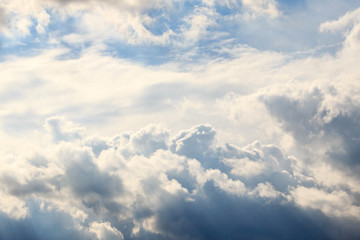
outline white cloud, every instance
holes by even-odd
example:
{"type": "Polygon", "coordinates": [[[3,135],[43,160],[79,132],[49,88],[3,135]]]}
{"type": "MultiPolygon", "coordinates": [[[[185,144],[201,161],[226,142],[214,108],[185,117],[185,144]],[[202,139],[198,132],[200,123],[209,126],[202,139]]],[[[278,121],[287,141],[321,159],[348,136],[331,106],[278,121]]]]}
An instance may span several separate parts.
{"type": "Polygon", "coordinates": [[[354,204],[352,197],[343,191],[339,191],[325,192],[325,191],[313,188],[308,188],[300,187],[293,190],[292,195],[296,203],[303,207],[308,207],[322,210],[325,214],[333,215],[339,217],[347,216],[359,219],[360,213],[360,208],[354,204]]]}
{"type": "Polygon", "coordinates": [[[108,222],[101,223],[97,222],[95,222],[91,224],[90,232],[92,232],[96,234],[98,240],[123,240],[124,238],[121,232],[119,231],[115,228],[111,227],[111,224],[108,222]]]}
{"type": "Polygon", "coordinates": [[[250,17],[255,17],[259,15],[267,15],[273,18],[279,17],[281,14],[277,7],[277,2],[274,0],[242,0],[242,5],[243,3],[244,7],[249,9],[250,11],[250,17]]]}
{"type": "Polygon", "coordinates": [[[253,190],[253,194],[257,195],[255,196],[261,196],[259,197],[273,199],[277,197],[282,195],[281,192],[275,190],[275,189],[270,183],[266,182],[264,183],[259,183],[257,187],[253,190]]]}
{"type": "Polygon", "coordinates": [[[228,165],[232,166],[233,168],[231,171],[232,174],[245,177],[250,177],[258,175],[262,172],[265,167],[263,164],[255,161],[251,161],[247,158],[243,158],[244,159],[227,159],[223,162],[228,165]]]}
{"type": "Polygon", "coordinates": [[[53,141],[57,142],[60,141],[68,141],[77,140],[83,138],[84,130],[84,128],[79,127],[75,125],[74,126],[72,122],[66,120],[64,117],[60,117],[56,116],[57,117],[52,117],[47,119],[45,125],[45,126],[51,137],[53,141]]]}
{"type": "Polygon", "coordinates": [[[320,25],[320,31],[324,32],[329,31],[335,34],[339,32],[345,37],[343,54],[349,54],[354,56],[353,52],[359,50],[360,42],[359,32],[360,24],[360,8],[356,9],[348,12],[337,20],[332,21],[328,21],[320,25]]]}
{"type": "Polygon", "coordinates": [[[360,7],[356,9],[348,12],[344,15],[339,18],[338,20],[330,21],[325,22],[320,25],[320,31],[329,31],[334,32],[341,31],[345,31],[345,32],[354,26],[354,25],[359,23],[360,19],[360,7]]]}
{"type": "MultiPolygon", "coordinates": [[[[216,6],[212,3],[207,2],[187,6],[183,2],[175,0],[125,1],[80,1],[58,0],[47,1],[39,0],[26,1],[16,0],[12,1],[2,0],[0,4],[3,10],[1,15],[4,20],[2,25],[6,26],[5,22],[9,22],[8,27],[5,33],[12,39],[21,39],[30,33],[33,26],[39,34],[51,33],[53,38],[63,39],[62,32],[48,29],[50,23],[56,24],[60,22],[65,25],[68,19],[75,15],[76,24],[70,27],[69,31],[77,31],[82,37],[84,42],[91,42],[95,45],[103,41],[114,40],[136,45],[152,45],[169,46],[185,48],[214,36],[209,35],[208,28],[213,27],[219,27],[218,23],[224,20],[222,15],[217,13],[216,6]],[[151,11],[159,11],[158,15],[153,15],[151,11]],[[11,20],[4,17],[12,15],[11,20]],[[159,34],[155,29],[161,29],[159,34]],[[172,16],[176,16],[175,21],[172,16]]],[[[268,16],[272,18],[278,17],[280,13],[276,6],[276,2],[272,0],[260,1],[242,1],[245,18],[255,18],[259,16],[268,16]]],[[[235,1],[226,4],[230,10],[235,6],[239,8],[240,2],[235,1]]],[[[216,4],[225,5],[221,2],[216,4]]]]}

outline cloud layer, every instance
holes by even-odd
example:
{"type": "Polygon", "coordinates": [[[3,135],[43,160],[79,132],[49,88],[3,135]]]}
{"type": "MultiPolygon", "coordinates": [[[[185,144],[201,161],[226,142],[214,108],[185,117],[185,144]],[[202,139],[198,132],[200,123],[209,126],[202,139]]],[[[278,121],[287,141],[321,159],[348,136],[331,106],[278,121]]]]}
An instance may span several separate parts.
{"type": "Polygon", "coordinates": [[[331,190],[319,182],[311,171],[305,167],[294,157],[284,155],[281,149],[273,145],[266,145],[256,142],[244,147],[227,144],[223,146],[215,144],[216,130],[209,125],[200,125],[180,132],[170,139],[167,130],[160,126],[152,125],[132,133],[125,133],[110,139],[95,139],[90,136],[83,136],[82,128],[75,128],[65,118],[53,117],[46,121],[46,130],[43,135],[53,140],[32,156],[6,156],[2,158],[1,186],[2,196],[1,237],[15,239],[62,239],[66,237],[72,239],[133,239],[153,237],[160,239],[219,239],[237,237],[253,238],[296,239],[312,238],[325,239],[349,239],[358,237],[360,233],[356,227],[359,220],[359,208],[349,191],[337,189],[331,190]]]}

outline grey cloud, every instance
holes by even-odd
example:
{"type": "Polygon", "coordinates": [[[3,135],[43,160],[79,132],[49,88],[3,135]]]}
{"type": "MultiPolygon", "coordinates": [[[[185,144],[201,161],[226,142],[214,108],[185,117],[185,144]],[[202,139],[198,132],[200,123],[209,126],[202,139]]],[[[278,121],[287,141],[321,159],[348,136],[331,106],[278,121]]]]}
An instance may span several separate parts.
{"type": "Polygon", "coordinates": [[[0,238],[9,239],[105,239],[116,236],[126,239],[358,239],[360,232],[356,227],[359,220],[342,217],[334,217],[314,208],[304,208],[295,204],[290,190],[299,187],[318,187],[311,178],[311,172],[297,164],[297,159],[288,156],[279,147],[255,142],[243,147],[227,144],[223,146],[217,144],[215,128],[205,123],[180,132],[171,139],[168,147],[169,131],[158,125],[150,125],[136,132],[121,135],[112,142],[93,138],[85,139],[84,134],[76,135],[79,126],[52,117],[47,122],[47,128],[53,131],[58,140],[52,143],[49,151],[56,149],[52,160],[46,158],[42,159],[37,155],[27,160],[34,168],[25,183],[20,183],[16,176],[3,178],[0,189],[9,189],[5,193],[24,201],[29,214],[22,218],[15,218],[0,207],[0,238]],[[58,209],[51,193],[56,188],[56,194],[61,196],[68,212],[58,209]],[[53,175],[54,165],[62,175],[53,175]],[[56,233],[48,232],[56,227],[60,230],[56,233]],[[80,215],[77,210],[84,215],[83,220],[78,220],[80,215]],[[43,205],[53,207],[39,207],[39,202],[43,205]],[[45,173],[50,176],[38,177],[45,173]]]}
{"type": "Polygon", "coordinates": [[[325,92],[323,89],[317,88],[310,90],[303,89],[307,93],[297,97],[290,95],[297,92],[296,90],[291,91],[288,95],[280,95],[262,96],[262,100],[271,115],[275,117],[282,125],[285,130],[291,133],[301,146],[305,146],[316,152],[318,150],[313,146],[329,146],[326,153],[329,161],[339,167],[344,168],[352,172],[356,176],[360,168],[359,152],[360,146],[360,130],[359,126],[360,118],[360,109],[355,99],[352,95],[345,98],[341,95],[347,94],[341,92],[341,89],[337,89],[333,87],[330,92],[325,92]],[[329,100],[337,102],[339,106],[335,107],[327,103],[329,100]]]}
{"type": "Polygon", "coordinates": [[[90,239],[91,235],[83,231],[79,227],[74,221],[71,215],[65,213],[60,211],[52,210],[46,206],[45,208],[41,208],[39,202],[34,200],[28,202],[27,205],[29,209],[29,214],[23,219],[14,219],[7,216],[7,215],[0,212],[0,239],[26,240],[59,239],[57,240],[64,239],[90,239]]]}
{"type": "Polygon", "coordinates": [[[149,157],[158,150],[163,149],[163,150],[168,149],[168,142],[169,134],[168,130],[163,127],[162,125],[151,124],[133,133],[124,133],[121,135],[117,136],[113,139],[113,143],[116,148],[127,158],[133,155],[143,155],[149,157]]]}
{"type": "Polygon", "coordinates": [[[7,115],[2,117],[3,121],[2,122],[2,127],[4,131],[10,134],[16,135],[20,133],[21,134],[25,134],[23,133],[31,131],[34,129],[41,129],[41,126],[43,122],[43,117],[32,111],[26,111],[28,112],[24,112],[12,114],[7,115]]]}
{"type": "Polygon", "coordinates": [[[94,153],[97,158],[101,152],[105,150],[110,148],[110,146],[108,142],[104,140],[97,138],[92,138],[94,139],[89,139],[86,141],[86,145],[92,148],[92,152],[94,153]]]}
{"type": "Polygon", "coordinates": [[[149,156],[154,152],[159,149],[167,149],[167,140],[169,136],[169,134],[167,130],[160,127],[161,126],[153,125],[149,125],[149,126],[137,132],[133,135],[132,135],[130,139],[130,143],[136,151],[141,153],[145,155],[145,156],[149,156]]]}
{"type": "Polygon", "coordinates": [[[340,115],[331,120],[332,121],[324,126],[325,131],[334,137],[340,137],[343,141],[343,147],[346,152],[340,152],[335,149],[330,149],[329,154],[330,156],[338,166],[345,165],[350,167],[354,172],[354,173],[358,173],[360,169],[360,129],[359,125],[360,121],[360,109],[356,109],[351,115],[340,115]]]}
{"type": "Polygon", "coordinates": [[[105,199],[109,198],[118,194],[122,192],[122,184],[121,180],[116,177],[111,176],[106,173],[101,172],[96,165],[93,160],[93,155],[86,149],[80,149],[76,150],[72,149],[66,149],[66,148],[60,151],[60,160],[65,162],[65,168],[67,180],[77,196],[81,197],[85,197],[89,195],[95,194],[100,196],[105,199]]]}
{"type": "Polygon", "coordinates": [[[315,182],[310,173],[304,168],[300,173],[297,169],[297,160],[292,157],[286,156],[284,154],[277,146],[271,145],[264,145],[259,142],[255,142],[247,146],[241,148],[227,144],[224,148],[218,149],[219,153],[218,154],[224,163],[230,168],[228,173],[234,178],[240,180],[250,187],[256,187],[259,183],[270,182],[279,192],[287,193],[291,187],[294,187],[300,185],[309,187],[314,186],[315,182]],[[252,174],[250,171],[256,171],[252,174]]]}
{"type": "Polygon", "coordinates": [[[296,139],[303,143],[309,141],[309,138],[311,138],[312,134],[317,135],[319,134],[320,130],[318,125],[314,124],[315,118],[318,112],[318,110],[323,99],[323,95],[319,89],[315,88],[314,90],[307,93],[300,99],[291,98],[290,96],[276,96],[266,96],[265,99],[261,99],[265,104],[271,114],[277,118],[278,120],[287,131],[292,132],[296,139]]]}
{"type": "MultiPolygon", "coordinates": [[[[278,190],[282,192],[287,192],[289,187],[293,187],[299,184],[305,185],[309,187],[316,183],[304,169],[303,172],[294,172],[293,168],[296,164],[296,159],[286,157],[282,151],[277,146],[271,145],[263,145],[259,142],[255,142],[242,148],[226,143],[224,147],[216,146],[215,141],[216,131],[209,125],[198,125],[189,130],[183,131],[174,137],[170,146],[170,150],[177,154],[196,159],[201,162],[202,166],[207,169],[219,169],[223,172],[230,175],[232,178],[240,180],[250,187],[255,187],[262,182],[269,182],[278,190]],[[255,174],[250,174],[252,170],[255,174]]],[[[176,178],[183,183],[183,179],[176,178]]]]}
{"type": "Polygon", "coordinates": [[[336,239],[344,236],[336,236],[336,231],[340,229],[320,212],[300,209],[292,205],[284,205],[276,203],[266,204],[256,199],[238,198],[225,194],[210,182],[204,186],[205,196],[198,198],[192,202],[187,202],[180,199],[166,203],[157,213],[156,227],[171,239],[336,239]]]}
{"type": "Polygon", "coordinates": [[[57,142],[62,141],[70,141],[77,140],[83,138],[83,135],[84,129],[80,127],[78,127],[74,125],[63,117],[55,116],[57,117],[52,117],[47,119],[45,125],[51,136],[53,140],[53,141],[57,142]]]}
{"type": "Polygon", "coordinates": [[[182,131],[176,136],[172,139],[172,143],[170,147],[171,151],[176,153],[190,158],[203,159],[203,155],[207,153],[212,144],[216,131],[209,125],[199,125],[189,130],[182,131]]]}
{"type": "Polygon", "coordinates": [[[47,167],[49,162],[45,157],[40,155],[37,155],[28,159],[28,162],[32,165],[39,168],[40,167],[47,167]]]}
{"type": "Polygon", "coordinates": [[[0,7],[0,27],[6,27],[8,25],[8,21],[6,15],[6,13],[3,8],[0,7]]]}
{"type": "Polygon", "coordinates": [[[12,195],[18,196],[21,197],[33,194],[45,194],[52,191],[50,187],[48,186],[47,185],[47,179],[37,179],[31,180],[27,182],[24,184],[19,183],[19,181],[13,177],[8,175],[6,175],[1,177],[1,180],[3,184],[7,187],[7,191],[12,195]]]}

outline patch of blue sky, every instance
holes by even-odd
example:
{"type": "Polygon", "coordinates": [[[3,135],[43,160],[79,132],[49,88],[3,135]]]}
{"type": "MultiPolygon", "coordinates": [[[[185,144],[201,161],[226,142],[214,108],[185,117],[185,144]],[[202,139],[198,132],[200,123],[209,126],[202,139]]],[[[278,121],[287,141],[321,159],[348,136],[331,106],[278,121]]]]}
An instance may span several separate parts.
{"type": "Polygon", "coordinates": [[[184,23],[184,18],[189,15],[193,13],[195,8],[201,6],[201,1],[187,1],[183,2],[175,2],[173,8],[166,9],[157,8],[149,9],[146,13],[153,21],[145,25],[145,29],[146,27],[152,34],[157,35],[161,35],[165,33],[170,30],[175,33],[180,33],[182,29],[181,29],[184,23]]]}
{"type": "Polygon", "coordinates": [[[152,20],[153,21],[146,24],[144,24],[144,27],[154,35],[159,36],[169,31],[169,29],[173,30],[175,33],[179,27],[178,21],[174,21],[174,19],[169,15],[165,15],[165,14],[162,10],[158,9],[154,9],[150,11],[149,11],[148,15],[152,20]]]}
{"type": "Polygon", "coordinates": [[[68,27],[72,21],[70,18],[65,21],[51,21],[48,26],[43,26],[45,32],[40,34],[36,28],[38,23],[35,18],[31,18],[31,24],[28,29],[29,33],[25,35],[18,34],[9,37],[5,35],[0,35],[1,45],[0,52],[0,56],[3,57],[9,54],[13,55],[26,56],[28,52],[30,55],[31,52],[46,48],[50,45],[49,41],[52,35],[61,35],[70,30],[63,31],[66,29],[70,29],[68,27]]]}
{"type": "Polygon", "coordinates": [[[291,9],[298,8],[296,9],[303,8],[307,5],[306,4],[307,0],[277,0],[278,5],[277,5],[279,9],[284,9],[289,8],[291,9]]]}
{"type": "Polygon", "coordinates": [[[44,33],[39,33],[37,29],[37,23],[36,19],[31,19],[32,23],[29,29],[29,34],[22,36],[10,37],[2,36],[0,35],[1,44],[0,53],[0,61],[4,61],[9,55],[14,56],[19,56],[24,57],[37,55],[44,50],[56,47],[64,47],[69,49],[68,53],[59,56],[59,59],[77,58],[81,56],[81,51],[92,45],[90,42],[86,42],[79,44],[71,44],[62,40],[62,37],[72,33],[78,33],[82,31],[77,27],[78,17],[69,17],[64,19],[56,14],[51,13],[51,20],[48,26],[44,26],[44,33]]]}
{"type": "Polygon", "coordinates": [[[61,46],[67,48],[68,50],[68,51],[56,57],[56,59],[60,60],[77,59],[81,57],[84,50],[92,46],[92,43],[89,41],[84,42],[77,44],[70,44],[66,42],[62,41],[61,44],[61,46]]]}
{"type": "MultiPolygon", "coordinates": [[[[192,10],[196,7],[198,6],[202,6],[203,5],[203,1],[201,0],[195,0],[193,1],[189,0],[191,1],[185,1],[182,6],[184,6],[182,7],[186,10],[192,10]]],[[[177,7],[180,7],[180,5],[177,5],[177,7]]]]}
{"type": "MultiPolygon", "coordinates": [[[[209,31],[215,35],[219,32],[219,35],[215,37],[214,36],[207,38],[201,38],[197,41],[188,45],[179,46],[170,42],[169,44],[160,44],[150,43],[138,45],[134,45],[118,39],[112,39],[105,42],[106,46],[106,50],[102,51],[103,55],[108,55],[119,58],[127,59],[133,61],[140,62],[147,65],[159,65],[170,61],[191,62],[196,62],[208,59],[221,58],[232,58],[233,56],[228,52],[222,50],[223,47],[230,49],[240,41],[232,38],[232,36],[228,34],[222,34],[220,25],[216,27],[209,27],[209,31]]],[[[180,41],[180,39],[172,39],[172,41],[180,41]]]]}
{"type": "Polygon", "coordinates": [[[166,62],[171,60],[170,51],[171,47],[167,46],[149,44],[145,45],[134,45],[123,42],[118,40],[111,39],[106,41],[105,40],[106,49],[101,52],[102,54],[118,58],[126,59],[132,61],[139,62],[148,65],[158,65],[166,62]]]}
{"type": "Polygon", "coordinates": [[[21,57],[32,56],[38,54],[43,48],[47,47],[48,37],[47,35],[39,34],[36,30],[36,26],[34,23],[29,29],[29,34],[24,36],[17,37],[13,37],[9,38],[1,35],[0,61],[4,61],[8,55],[17,56],[23,56],[21,57]]]}
{"type": "Polygon", "coordinates": [[[232,18],[218,18],[217,26],[209,28],[208,31],[216,31],[226,33],[229,39],[233,39],[235,44],[244,44],[260,50],[276,51],[288,53],[302,51],[306,51],[323,46],[328,46],[335,45],[341,40],[341,36],[333,36],[329,37],[329,33],[323,33],[319,32],[320,24],[329,20],[328,18],[316,16],[312,11],[305,12],[299,11],[298,13],[289,15],[280,16],[279,18],[272,19],[265,17],[258,17],[254,19],[234,21],[232,18]]]}
{"type": "Polygon", "coordinates": [[[50,34],[56,34],[56,36],[62,36],[73,33],[78,33],[82,31],[82,29],[78,27],[78,23],[81,19],[81,17],[79,16],[68,16],[67,18],[63,19],[64,18],[55,13],[51,13],[51,19],[52,19],[50,23],[47,27],[47,32],[50,34]]]}
{"type": "Polygon", "coordinates": [[[221,14],[223,16],[231,15],[233,12],[234,11],[230,8],[229,7],[227,4],[216,4],[215,8],[217,13],[221,14]]]}
{"type": "MultiPolygon", "coordinates": [[[[319,33],[319,25],[326,21],[336,19],[346,12],[347,7],[358,6],[354,0],[350,0],[341,7],[332,5],[327,11],[322,11],[318,15],[316,10],[330,0],[324,0],[322,5],[303,0],[288,1],[284,0],[278,0],[279,9],[293,9],[289,12],[285,11],[281,17],[273,19],[265,17],[260,17],[246,21],[241,19],[235,20],[230,16],[241,11],[241,6],[232,8],[225,4],[216,4],[215,8],[220,17],[215,17],[217,25],[207,26],[208,36],[186,47],[175,46],[172,42],[181,40],[175,36],[167,43],[158,45],[149,43],[133,45],[118,39],[110,39],[105,42],[107,49],[101,53],[115,57],[123,58],[148,64],[155,65],[178,59],[198,60],[204,57],[221,58],[231,58],[231,54],[221,51],[222,42],[229,40],[226,47],[230,49],[238,45],[247,45],[257,49],[293,53],[315,54],[334,53],[340,46],[343,35],[334,35],[330,33],[319,33]],[[342,13],[337,12],[336,8],[342,8],[342,13]]],[[[64,41],[63,37],[72,33],[82,34],[84,30],[79,28],[78,24],[81,20],[81,14],[64,19],[55,11],[47,11],[51,16],[50,24],[44,27],[46,33],[38,33],[36,29],[37,22],[34,18],[29,35],[12,39],[1,36],[0,61],[3,61],[6,55],[28,56],[37,54],[42,49],[46,49],[54,47],[64,47],[70,49],[67,53],[59,57],[61,59],[76,58],[80,57],[83,50],[91,46],[92,42],[71,43],[64,41]],[[56,39],[55,43],[50,40],[56,39]]],[[[194,13],[195,8],[204,6],[201,1],[180,1],[175,3],[175,8],[152,8],[145,13],[154,20],[144,26],[153,34],[159,36],[171,30],[180,36],[186,23],[186,17],[194,13]]]]}

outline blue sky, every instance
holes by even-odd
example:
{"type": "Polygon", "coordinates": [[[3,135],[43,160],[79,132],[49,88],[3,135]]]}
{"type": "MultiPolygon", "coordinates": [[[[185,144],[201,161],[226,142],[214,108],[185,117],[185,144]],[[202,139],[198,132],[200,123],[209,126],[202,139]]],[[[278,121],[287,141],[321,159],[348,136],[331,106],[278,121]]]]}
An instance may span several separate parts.
{"type": "Polygon", "coordinates": [[[252,0],[204,0],[192,1],[170,0],[82,0],[0,0],[0,196],[0,239],[7,239],[340,239],[359,239],[360,206],[360,127],[360,71],[358,66],[360,46],[360,6],[358,1],[322,0],[318,1],[252,0]]]}
{"type": "Polygon", "coordinates": [[[357,7],[357,1],[338,2],[334,1],[287,1],[271,2],[275,7],[274,14],[265,6],[247,5],[239,1],[220,2],[214,1],[175,1],[170,4],[165,1],[141,8],[132,7],[125,4],[118,6],[115,1],[105,2],[99,5],[104,8],[112,7],[121,11],[131,11],[129,16],[123,17],[130,22],[121,27],[128,28],[123,31],[115,28],[123,23],[113,22],[120,19],[105,19],[101,16],[89,16],[98,12],[92,12],[93,3],[77,4],[80,9],[77,13],[63,13],[73,3],[57,3],[52,4],[37,11],[28,6],[23,6],[25,14],[17,13],[15,8],[8,11],[3,10],[4,25],[8,28],[2,36],[2,54],[19,54],[23,55],[39,50],[57,47],[65,47],[72,50],[69,57],[76,57],[82,51],[100,41],[106,45],[105,53],[110,52],[116,56],[149,64],[162,63],[176,59],[176,55],[187,53],[197,49],[196,56],[221,57],[219,53],[213,50],[214,46],[221,45],[225,42],[231,41],[231,45],[248,45],[257,49],[291,53],[316,49],[321,53],[337,48],[341,45],[342,37],[319,32],[319,27],[321,23],[339,18],[347,12],[357,7]],[[103,24],[107,24],[105,35],[100,26],[93,27],[91,21],[100,18],[103,24]],[[69,38],[73,33],[78,37],[76,41],[82,41],[69,43],[69,38]],[[203,18],[196,23],[195,17],[203,18]],[[194,36],[188,35],[190,30],[194,36]],[[191,30],[192,19],[194,26],[191,30]]]}

